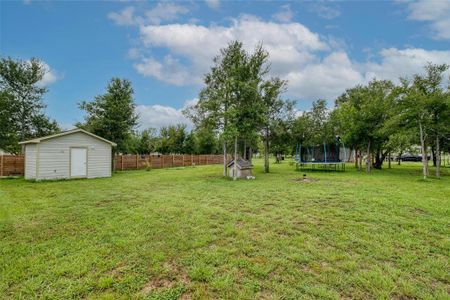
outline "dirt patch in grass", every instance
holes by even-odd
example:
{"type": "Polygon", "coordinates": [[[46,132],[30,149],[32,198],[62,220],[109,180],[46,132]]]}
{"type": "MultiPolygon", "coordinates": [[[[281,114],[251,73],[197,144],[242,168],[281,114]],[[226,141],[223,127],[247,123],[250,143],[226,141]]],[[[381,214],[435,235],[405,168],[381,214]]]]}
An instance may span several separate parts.
{"type": "MultiPolygon", "coordinates": [[[[146,283],[141,290],[142,294],[146,295],[150,293],[155,292],[159,293],[167,289],[173,288],[180,285],[186,287],[190,284],[190,280],[187,274],[175,261],[170,261],[164,264],[164,269],[168,270],[168,274],[162,274],[153,278],[146,283]]],[[[182,295],[181,299],[190,299],[190,293],[191,292],[187,291],[182,295]]]]}
{"type": "Polygon", "coordinates": [[[422,208],[412,207],[408,207],[410,211],[411,212],[417,215],[425,216],[429,216],[431,214],[425,210],[421,209],[422,208]]]}
{"type": "Polygon", "coordinates": [[[296,178],[292,179],[292,181],[300,183],[308,183],[320,181],[319,180],[314,178],[310,178],[304,177],[306,178],[296,178]]]}
{"type": "Polygon", "coordinates": [[[238,221],[235,223],[235,227],[238,228],[242,228],[244,226],[244,222],[242,221],[238,221]]]}

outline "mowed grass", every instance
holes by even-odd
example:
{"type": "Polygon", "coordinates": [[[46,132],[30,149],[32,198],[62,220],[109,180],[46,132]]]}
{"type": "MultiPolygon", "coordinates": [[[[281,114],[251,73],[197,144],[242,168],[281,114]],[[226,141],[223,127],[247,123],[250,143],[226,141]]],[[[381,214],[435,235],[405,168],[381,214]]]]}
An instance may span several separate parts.
{"type": "Polygon", "coordinates": [[[310,182],[297,181],[302,175],[286,162],[272,166],[270,174],[263,174],[259,161],[254,172],[256,180],[232,181],[221,177],[221,166],[118,172],[112,178],[50,182],[28,182],[20,179],[0,180],[0,298],[36,298],[61,299],[79,298],[100,299],[186,299],[229,298],[233,299],[276,298],[292,299],[307,298],[333,299],[344,298],[411,298],[450,299],[450,176],[447,168],[442,179],[421,180],[420,164],[411,163],[367,174],[357,172],[349,165],[346,173],[307,172],[310,182]]]}

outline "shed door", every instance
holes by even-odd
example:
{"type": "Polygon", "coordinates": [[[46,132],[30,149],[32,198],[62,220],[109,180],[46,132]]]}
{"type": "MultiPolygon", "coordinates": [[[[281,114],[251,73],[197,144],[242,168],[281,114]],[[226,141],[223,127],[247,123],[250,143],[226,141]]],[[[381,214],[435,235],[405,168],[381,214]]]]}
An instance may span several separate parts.
{"type": "Polygon", "coordinates": [[[73,177],[86,177],[87,173],[87,149],[85,148],[71,148],[70,153],[70,176],[73,177]]]}

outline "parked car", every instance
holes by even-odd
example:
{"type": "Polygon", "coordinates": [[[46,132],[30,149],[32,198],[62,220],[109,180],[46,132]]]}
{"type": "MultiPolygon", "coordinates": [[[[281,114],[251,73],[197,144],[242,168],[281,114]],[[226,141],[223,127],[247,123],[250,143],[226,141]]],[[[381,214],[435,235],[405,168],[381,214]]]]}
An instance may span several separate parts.
{"type": "MultiPolygon", "coordinates": [[[[422,161],[422,156],[420,155],[413,155],[409,154],[407,155],[403,155],[400,157],[401,161],[409,161],[418,162],[422,161]]],[[[428,156],[428,161],[430,158],[430,156],[428,156]]]]}

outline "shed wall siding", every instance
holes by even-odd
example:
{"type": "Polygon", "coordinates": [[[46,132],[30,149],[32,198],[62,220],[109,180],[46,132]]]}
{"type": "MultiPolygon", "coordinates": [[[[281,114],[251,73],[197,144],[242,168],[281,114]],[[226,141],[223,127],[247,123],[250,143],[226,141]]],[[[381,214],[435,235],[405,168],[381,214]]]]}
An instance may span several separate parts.
{"type": "Polygon", "coordinates": [[[35,179],[36,177],[36,165],[37,149],[37,145],[35,144],[27,144],[25,148],[25,179],[35,179]]]}
{"type": "Polygon", "coordinates": [[[83,133],[79,132],[72,134],[63,136],[47,140],[41,142],[39,148],[38,179],[61,179],[70,177],[70,147],[87,147],[87,178],[103,177],[107,177],[111,176],[111,146],[107,143],[83,133]]]}

